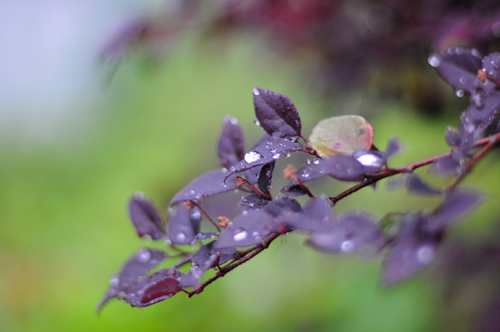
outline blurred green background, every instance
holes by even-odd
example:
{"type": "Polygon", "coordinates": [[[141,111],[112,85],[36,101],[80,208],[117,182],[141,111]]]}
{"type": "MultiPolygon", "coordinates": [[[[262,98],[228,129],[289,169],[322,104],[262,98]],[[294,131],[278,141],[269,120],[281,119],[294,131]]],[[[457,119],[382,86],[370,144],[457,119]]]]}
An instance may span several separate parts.
{"type": "MultiPolygon", "coordinates": [[[[28,138],[23,112],[6,104],[5,109],[22,115],[4,118],[0,162],[0,324],[2,331],[304,331],[439,331],[446,322],[439,294],[427,273],[393,288],[382,288],[377,284],[381,261],[322,254],[303,245],[304,234],[292,234],[285,236],[256,258],[209,286],[202,294],[187,300],[183,294],[142,310],[114,300],[105,307],[99,318],[94,308],[106,289],[108,280],[127,258],[142,246],[155,244],[138,239],[127,215],[126,201],[135,191],[141,191],[152,198],[164,211],[172,196],[198,174],[218,167],[215,146],[222,119],[226,114],[238,118],[246,132],[247,148],[263,133],[254,123],[251,89],[257,86],[282,93],[291,98],[301,115],[306,136],[316,121],[343,112],[366,113],[375,130],[375,144],[383,149],[388,139],[397,135],[406,145],[406,151],[390,160],[393,167],[447,151],[443,136],[446,125],[457,125],[460,108],[449,117],[425,118],[403,103],[389,102],[375,105],[376,109],[364,110],[363,93],[352,94],[331,104],[311,95],[306,84],[299,83],[294,63],[260,55],[255,41],[241,37],[221,51],[188,38],[160,64],[152,65],[139,56],[131,57],[118,71],[110,84],[100,84],[100,97],[89,101],[85,92],[66,106],[71,112],[56,116],[53,125],[44,127],[50,139],[28,138]]],[[[496,157],[490,155],[465,182],[487,193],[486,203],[465,222],[454,228],[450,235],[461,234],[482,238],[486,236],[496,215],[495,203],[499,197],[500,174],[489,167],[496,157]]],[[[363,208],[380,218],[387,212],[415,210],[437,206],[438,200],[405,195],[404,191],[388,192],[382,182],[374,192],[370,187],[340,202],[336,210],[363,208]]],[[[331,180],[330,195],[347,187],[331,180]]],[[[433,183],[444,185],[446,180],[433,178],[433,183]]],[[[276,175],[288,160],[279,163],[276,175]]],[[[425,169],[418,172],[429,179],[425,169]]]]}

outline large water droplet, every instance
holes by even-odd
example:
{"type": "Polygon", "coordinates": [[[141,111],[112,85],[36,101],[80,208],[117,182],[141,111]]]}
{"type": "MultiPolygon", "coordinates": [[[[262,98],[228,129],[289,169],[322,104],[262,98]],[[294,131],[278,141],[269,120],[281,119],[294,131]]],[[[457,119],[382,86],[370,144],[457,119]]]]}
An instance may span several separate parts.
{"type": "Polygon", "coordinates": [[[417,259],[420,263],[425,264],[429,263],[433,259],[435,254],[435,250],[433,246],[429,245],[424,245],[417,250],[416,257],[417,259]]]}
{"type": "Polygon", "coordinates": [[[349,252],[353,250],[355,246],[353,241],[349,240],[345,240],[347,241],[343,241],[340,246],[340,250],[343,252],[349,252]]]}
{"type": "Polygon", "coordinates": [[[138,260],[143,263],[148,262],[151,256],[149,250],[145,249],[141,249],[137,256],[138,260]]]}
{"type": "Polygon", "coordinates": [[[231,118],[230,121],[232,125],[237,125],[238,124],[238,120],[235,118],[231,118]]]}
{"type": "Polygon", "coordinates": [[[247,231],[243,230],[239,232],[238,231],[235,235],[234,233],[233,239],[238,242],[246,239],[248,234],[247,231]]]}
{"type": "Polygon", "coordinates": [[[260,122],[256,119],[254,119],[254,124],[258,126],[260,126],[260,122]]]}
{"type": "Polygon", "coordinates": [[[366,167],[382,167],[384,163],[383,159],[373,154],[368,153],[363,155],[362,155],[356,159],[359,163],[366,167]]]}
{"type": "Polygon", "coordinates": [[[257,96],[258,95],[260,94],[260,90],[257,88],[253,88],[252,91],[253,95],[257,96]]]}
{"type": "Polygon", "coordinates": [[[459,97],[463,97],[464,95],[464,91],[462,90],[457,90],[456,92],[456,96],[459,97]]]}
{"type": "Polygon", "coordinates": [[[431,66],[436,67],[438,67],[440,64],[440,60],[438,56],[434,54],[435,55],[431,55],[428,59],[428,62],[431,66]]]}
{"type": "Polygon", "coordinates": [[[195,193],[195,191],[194,190],[190,190],[189,193],[190,195],[194,195],[195,193]]]}
{"type": "Polygon", "coordinates": [[[315,159],[313,162],[313,164],[317,165],[321,162],[320,161],[319,159],[315,159]]]}
{"type": "Polygon", "coordinates": [[[179,233],[177,236],[177,240],[180,242],[184,241],[186,238],[185,234],[183,233],[179,233]]]}
{"type": "Polygon", "coordinates": [[[262,157],[263,156],[259,153],[255,151],[251,151],[247,153],[246,153],[244,157],[244,160],[248,163],[252,163],[261,159],[262,157]]]}
{"type": "Polygon", "coordinates": [[[191,216],[194,219],[200,219],[201,216],[200,211],[196,210],[194,210],[191,216]]]}
{"type": "Polygon", "coordinates": [[[272,159],[273,158],[275,160],[279,158],[280,156],[279,152],[278,154],[273,155],[272,159]]]}

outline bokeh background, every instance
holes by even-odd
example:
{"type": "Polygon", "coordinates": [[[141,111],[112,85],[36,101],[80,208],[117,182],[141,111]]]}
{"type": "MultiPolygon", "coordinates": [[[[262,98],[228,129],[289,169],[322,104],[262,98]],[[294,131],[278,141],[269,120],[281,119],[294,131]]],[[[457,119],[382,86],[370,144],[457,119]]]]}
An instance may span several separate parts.
{"type": "MultiPolygon", "coordinates": [[[[25,0],[0,2],[0,330],[4,331],[319,331],[467,331],[468,319],[480,309],[481,300],[474,299],[476,307],[468,308],[468,301],[450,302],[443,295],[443,283],[438,262],[413,279],[391,288],[379,287],[380,260],[326,255],[303,245],[304,234],[289,234],[256,258],[209,286],[203,293],[188,300],[183,294],[142,310],[114,300],[106,306],[99,317],[94,308],[106,289],[109,278],[129,256],[142,246],[163,246],[138,239],[127,215],[127,200],[135,191],[143,191],[165,211],[170,198],[194,177],[218,166],[215,147],[222,119],[228,114],[238,119],[246,131],[247,148],[263,133],[253,122],[252,87],[266,88],[289,96],[299,110],[306,136],[319,119],[342,114],[362,114],[374,125],[376,146],[383,148],[390,137],[398,137],[407,148],[391,160],[391,165],[398,166],[447,151],[443,133],[447,125],[455,126],[468,101],[455,98],[453,91],[445,86],[426,62],[432,46],[412,54],[411,64],[394,62],[388,67],[376,67],[369,79],[339,93],[325,88],[310,67],[321,68],[322,61],[298,51],[299,57],[273,51],[271,41],[250,29],[222,38],[208,39],[195,26],[176,36],[175,48],[162,38],[128,53],[121,51],[115,58],[99,61],[107,41],[116,37],[122,24],[136,20],[138,16],[155,17],[166,1],[25,0]]],[[[497,167],[498,155],[493,153],[482,162],[464,184],[485,191],[485,203],[462,223],[453,228],[446,241],[481,245],[495,238],[500,177],[497,167]]],[[[386,213],[435,208],[439,200],[406,195],[403,191],[387,191],[382,182],[375,191],[368,187],[338,203],[337,210],[364,209],[380,218],[386,213]]],[[[428,176],[425,169],[417,172],[437,186],[444,186],[450,180],[428,176]]],[[[328,192],[333,195],[347,186],[329,180],[328,192]]],[[[290,160],[280,161],[274,171],[279,172],[290,160]]]]}

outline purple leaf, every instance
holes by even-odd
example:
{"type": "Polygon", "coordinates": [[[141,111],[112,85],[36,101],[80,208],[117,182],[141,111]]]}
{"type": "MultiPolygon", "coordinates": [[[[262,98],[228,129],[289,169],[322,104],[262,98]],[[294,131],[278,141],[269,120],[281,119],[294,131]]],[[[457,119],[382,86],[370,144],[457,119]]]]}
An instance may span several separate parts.
{"type": "Polygon", "coordinates": [[[133,286],[127,290],[123,299],[133,307],[145,307],[167,299],[179,292],[183,290],[178,279],[182,277],[184,273],[176,269],[170,268],[166,268],[155,272],[141,279],[133,286]]]}
{"type": "Polygon", "coordinates": [[[363,165],[351,156],[343,155],[335,155],[329,158],[326,158],[322,164],[322,170],[326,172],[330,176],[338,180],[345,181],[362,181],[364,178],[365,170],[363,165]]]}
{"type": "Polygon", "coordinates": [[[482,196],[481,194],[475,191],[461,189],[463,190],[456,190],[446,197],[436,209],[430,219],[429,229],[433,231],[443,229],[448,226],[452,222],[464,218],[466,214],[474,210],[477,206],[482,196]]]}
{"type": "Polygon", "coordinates": [[[213,267],[217,265],[220,257],[220,253],[216,253],[212,248],[214,242],[201,246],[198,250],[192,257],[192,266],[189,272],[183,276],[180,280],[181,285],[183,288],[190,287],[195,287],[206,271],[213,267]]]}
{"type": "Polygon", "coordinates": [[[493,53],[483,58],[482,65],[483,65],[482,70],[489,75],[497,79],[498,80],[500,80],[500,54],[498,53],[493,53]]]}
{"type": "Polygon", "coordinates": [[[441,158],[436,161],[432,163],[429,169],[429,173],[436,174],[436,175],[453,176],[459,174],[460,170],[460,166],[458,162],[456,161],[450,156],[450,157],[441,158]]]}
{"type": "Polygon", "coordinates": [[[358,212],[356,213],[345,214],[338,217],[333,224],[329,231],[320,232],[313,232],[307,241],[307,244],[312,246],[317,249],[327,252],[342,253],[350,253],[355,251],[369,253],[377,252],[381,247],[383,243],[383,238],[374,221],[372,216],[358,212]]]}
{"type": "Polygon", "coordinates": [[[409,193],[411,193],[426,196],[433,196],[440,195],[441,191],[440,190],[433,187],[424,182],[417,174],[409,174],[406,179],[406,187],[409,193]]]}
{"type": "Polygon", "coordinates": [[[265,165],[261,168],[261,170],[258,179],[258,186],[262,193],[267,194],[269,194],[272,182],[272,176],[275,163],[274,161],[270,163],[265,165]]]}
{"type": "Polygon", "coordinates": [[[271,201],[268,200],[263,198],[257,194],[253,193],[242,198],[239,204],[238,205],[239,209],[243,211],[250,210],[257,210],[261,209],[271,201]]]}
{"type": "Polygon", "coordinates": [[[129,209],[130,217],[136,229],[137,233],[140,237],[149,236],[154,240],[162,239],[165,235],[165,224],[163,216],[151,199],[140,193],[136,193],[129,201],[129,209]]]}
{"type": "Polygon", "coordinates": [[[193,246],[193,248],[195,244],[204,240],[213,238],[217,236],[219,234],[217,233],[210,232],[208,233],[200,233],[196,234],[196,235],[191,242],[191,246],[193,246]]]}
{"type": "Polygon", "coordinates": [[[253,99],[256,117],[260,123],[260,126],[271,136],[285,137],[300,136],[301,132],[301,123],[299,115],[294,105],[289,98],[281,94],[264,89],[254,88],[253,91],[253,99]]]}
{"type": "Polygon", "coordinates": [[[170,205],[178,204],[180,202],[190,200],[198,200],[208,196],[218,194],[237,189],[235,176],[229,177],[227,170],[223,169],[219,170],[214,170],[204,174],[194,180],[178,193],[175,196],[170,203],[170,205]]]}
{"type": "Polygon", "coordinates": [[[445,132],[445,140],[447,144],[451,147],[455,147],[460,145],[461,141],[461,138],[459,133],[454,129],[448,126],[445,132]]]}
{"type": "Polygon", "coordinates": [[[331,214],[332,204],[328,197],[322,196],[318,198],[316,197],[309,199],[300,212],[293,215],[285,220],[286,224],[295,229],[307,231],[325,231],[331,229],[333,226],[333,218],[331,214]]]}
{"type": "Polygon", "coordinates": [[[299,203],[294,199],[287,197],[281,197],[275,199],[271,201],[266,205],[264,206],[263,211],[265,212],[274,218],[276,218],[281,215],[285,214],[288,212],[296,213],[300,211],[301,207],[299,203]]]}
{"type": "Polygon", "coordinates": [[[383,152],[379,151],[365,150],[357,150],[353,152],[352,157],[361,164],[364,168],[364,174],[372,174],[381,170],[385,166],[387,165],[387,155],[383,152]]]}
{"type": "Polygon", "coordinates": [[[223,122],[223,127],[220,136],[218,144],[218,153],[223,167],[229,168],[234,165],[239,161],[243,159],[244,155],[244,136],[243,131],[235,118],[226,117],[223,122]]]}
{"type": "Polygon", "coordinates": [[[173,243],[181,245],[186,244],[190,244],[194,239],[200,228],[201,215],[200,211],[196,208],[190,209],[189,211],[185,205],[178,205],[175,210],[173,208],[170,219],[168,232],[169,234],[169,238],[173,243]]]}
{"type": "Polygon", "coordinates": [[[100,311],[107,302],[118,295],[120,292],[125,291],[136,282],[138,278],[142,276],[167,258],[166,254],[163,250],[146,248],[142,248],[125,262],[120,271],[120,272],[113,277],[110,282],[110,286],[106,294],[99,303],[96,310],[100,311]]]}
{"type": "Polygon", "coordinates": [[[387,158],[391,157],[394,153],[399,152],[404,148],[403,144],[396,138],[391,138],[390,140],[389,138],[385,151],[385,155],[386,153],[387,158]]]}
{"type": "Polygon", "coordinates": [[[401,226],[399,231],[391,245],[391,249],[385,259],[382,270],[381,282],[386,285],[393,284],[402,280],[408,277],[427,265],[433,260],[439,244],[441,240],[441,235],[437,234],[435,235],[425,230],[429,220],[419,214],[407,214],[401,226]]]}
{"type": "Polygon", "coordinates": [[[214,248],[223,248],[246,247],[257,244],[273,233],[277,232],[279,227],[277,223],[273,222],[271,215],[270,215],[262,210],[251,210],[249,211],[244,211],[240,216],[230,223],[220,235],[218,239],[214,244],[214,248]]]}
{"type": "Polygon", "coordinates": [[[477,86],[481,84],[477,77],[478,70],[481,68],[482,62],[482,56],[475,50],[459,48],[449,48],[446,50],[441,51],[439,55],[435,54],[429,58],[429,63],[435,67],[438,74],[450,85],[454,88],[458,96],[463,96],[465,92],[470,95],[474,94],[477,86]]]}
{"type": "Polygon", "coordinates": [[[268,164],[278,159],[283,155],[301,150],[302,150],[302,145],[298,143],[285,138],[277,139],[271,137],[255,147],[250,151],[245,154],[244,159],[228,170],[230,171],[226,174],[226,178],[235,173],[248,170],[258,166],[268,164]]]}

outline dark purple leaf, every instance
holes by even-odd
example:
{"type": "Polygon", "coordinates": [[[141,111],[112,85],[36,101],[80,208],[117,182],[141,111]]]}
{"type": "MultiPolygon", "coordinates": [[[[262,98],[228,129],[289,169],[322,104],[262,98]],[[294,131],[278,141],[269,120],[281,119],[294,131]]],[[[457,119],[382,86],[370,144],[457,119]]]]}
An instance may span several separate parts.
{"type": "Polygon", "coordinates": [[[443,229],[451,223],[460,219],[464,218],[466,214],[472,212],[478,205],[482,196],[480,193],[470,190],[465,190],[456,190],[447,196],[436,209],[430,219],[429,229],[433,231],[443,229]]]}
{"type": "Polygon", "coordinates": [[[178,279],[182,277],[184,273],[176,269],[170,268],[166,268],[155,272],[141,279],[133,286],[127,290],[123,299],[133,307],[143,307],[151,305],[169,298],[182,290],[178,279]]]}
{"type": "Polygon", "coordinates": [[[210,243],[202,246],[201,246],[195,254],[191,257],[192,266],[189,272],[183,276],[180,280],[181,285],[183,288],[190,287],[195,287],[206,271],[213,267],[217,265],[221,255],[220,253],[216,252],[212,249],[214,241],[210,243]]]}
{"type": "Polygon", "coordinates": [[[252,210],[257,210],[261,209],[271,201],[268,200],[263,198],[257,194],[254,193],[246,196],[242,198],[238,206],[241,211],[252,210]]]}
{"type": "Polygon", "coordinates": [[[214,244],[214,248],[223,248],[246,247],[257,244],[273,233],[277,232],[279,227],[277,223],[273,222],[271,215],[270,215],[262,210],[251,210],[249,211],[244,211],[240,216],[230,223],[220,235],[218,239],[214,244]]]}
{"type": "Polygon", "coordinates": [[[482,70],[489,75],[497,79],[498,80],[500,80],[500,54],[498,53],[493,53],[488,55],[483,59],[482,64],[483,65],[482,70]]]}
{"type": "Polygon", "coordinates": [[[200,228],[201,214],[198,208],[194,208],[189,211],[185,205],[178,205],[171,213],[168,232],[169,238],[173,243],[181,245],[186,244],[190,244],[198,233],[200,228]]]}
{"type": "Polygon", "coordinates": [[[460,145],[461,141],[461,138],[458,132],[454,129],[448,126],[445,132],[445,140],[447,144],[451,147],[455,147],[460,145]]]}
{"type": "Polygon", "coordinates": [[[388,143],[385,150],[385,153],[388,159],[390,157],[395,153],[401,151],[403,148],[403,144],[396,138],[392,138],[388,140],[388,143]]]}
{"type": "Polygon", "coordinates": [[[288,196],[296,197],[306,195],[307,193],[307,191],[298,184],[290,182],[292,183],[288,186],[283,187],[279,192],[288,196]]]}
{"type": "Polygon", "coordinates": [[[281,94],[264,89],[254,88],[253,91],[253,99],[256,117],[260,123],[260,125],[269,135],[274,136],[285,137],[300,136],[301,132],[301,123],[299,115],[294,105],[289,98],[281,94]]]}
{"type": "Polygon", "coordinates": [[[352,157],[361,164],[364,168],[364,174],[372,174],[381,170],[385,166],[387,165],[387,155],[383,152],[379,151],[365,150],[357,150],[353,152],[352,157]]]}
{"type": "Polygon", "coordinates": [[[381,282],[386,285],[393,284],[406,278],[432,262],[441,239],[441,235],[435,235],[427,231],[426,226],[429,221],[419,214],[407,214],[394,240],[391,245],[391,249],[385,259],[382,270],[381,282]]]}
{"type": "Polygon", "coordinates": [[[191,242],[191,246],[193,246],[197,243],[204,240],[213,238],[217,236],[219,234],[217,233],[210,232],[208,233],[198,233],[191,242]]]}
{"type": "Polygon", "coordinates": [[[323,171],[330,176],[338,180],[345,181],[362,181],[364,178],[365,170],[362,164],[352,157],[345,155],[335,155],[331,157],[323,160],[325,161],[321,164],[323,171]]]}
{"type": "Polygon", "coordinates": [[[281,215],[285,214],[289,212],[296,213],[300,211],[301,207],[299,203],[294,199],[287,197],[281,197],[275,199],[271,201],[266,205],[264,206],[263,211],[265,212],[274,218],[276,218],[281,215]]]}
{"type": "Polygon", "coordinates": [[[459,174],[460,170],[460,166],[458,162],[456,161],[450,156],[451,157],[446,157],[438,160],[432,163],[429,169],[429,172],[436,175],[453,176],[459,174]]]}
{"type": "Polygon", "coordinates": [[[338,217],[333,224],[329,231],[320,232],[313,232],[307,241],[307,244],[312,246],[317,249],[327,252],[342,253],[360,252],[371,253],[377,252],[381,247],[383,243],[383,238],[374,221],[373,217],[363,213],[355,213],[345,214],[338,217]]]}
{"type": "Polygon", "coordinates": [[[314,197],[308,200],[300,212],[292,215],[285,220],[286,224],[295,229],[307,231],[325,231],[331,229],[333,226],[333,218],[331,214],[332,204],[328,197],[323,196],[319,197],[314,197]]]}
{"type": "MultiPolygon", "coordinates": [[[[262,170],[263,165],[249,169],[245,172],[245,176],[248,181],[253,184],[257,183],[258,182],[258,178],[260,174],[261,168],[262,170]]],[[[271,136],[266,133],[259,139],[259,141],[252,147],[251,151],[255,149],[257,147],[263,144],[266,144],[267,141],[273,140],[271,136]]],[[[243,157],[240,161],[244,159],[244,155],[243,157]]]]}
{"type": "Polygon", "coordinates": [[[482,86],[483,89],[477,91],[471,98],[472,103],[466,111],[462,114],[459,129],[461,140],[461,149],[466,152],[473,147],[474,142],[479,138],[481,133],[493,122],[500,108],[500,95],[495,84],[489,81],[488,80],[487,84],[482,86]]]}
{"type": "Polygon", "coordinates": [[[433,187],[424,182],[417,174],[409,174],[406,179],[406,187],[409,193],[426,196],[433,196],[440,195],[441,191],[440,190],[433,187]]]}
{"type": "Polygon", "coordinates": [[[302,150],[302,146],[299,142],[295,142],[285,138],[278,139],[270,137],[269,140],[265,140],[259,145],[255,147],[250,151],[245,154],[244,159],[234,166],[230,168],[226,176],[227,177],[237,172],[245,171],[253,168],[259,166],[271,163],[278,159],[282,156],[292,152],[296,152],[302,150]]]}
{"type": "Polygon", "coordinates": [[[454,88],[458,96],[462,96],[466,93],[472,95],[476,93],[476,88],[480,82],[477,78],[477,74],[482,65],[482,57],[475,49],[449,48],[438,53],[429,58],[429,63],[435,67],[438,74],[450,85],[454,88]]]}
{"type": "Polygon", "coordinates": [[[275,163],[274,161],[268,164],[267,164],[262,167],[258,178],[258,186],[262,193],[267,194],[269,194],[270,188],[271,188],[273,171],[275,163]]]}
{"type": "Polygon", "coordinates": [[[137,233],[140,237],[149,236],[154,240],[162,239],[165,235],[165,224],[163,216],[151,199],[147,197],[142,193],[137,193],[129,200],[129,209],[130,217],[136,229],[137,233]]]}
{"type": "Polygon", "coordinates": [[[223,167],[228,168],[234,165],[239,161],[243,159],[244,155],[244,136],[243,131],[235,118],[226,117],[223,122],[223,127],[220,136],[218,144],[218,153],[223,167]]]}
{"type": "Polygon", "coordinates": [[[235,176],[229,177],[227,170],[223,169],[219,170],[214,170],[204,174],[201,176],[195,179],[175,196],[170,203],[170,205],[178,204],[180,202],[188,200],[198,200],[208,196],[218,194],[237,189],[235,176]]]}
{"type": "Polygon", "coordinates": [[[106,294],[99,303],[96,310],[100,311],[105,304],[110,300],[115,297],[121,292],[125,291],[135,283],[139,277],[144,275],[168,257],[162,249],[141,248],[140,250],[127,260],[120,270],[110,281],[110,286],[106,294]]]}

